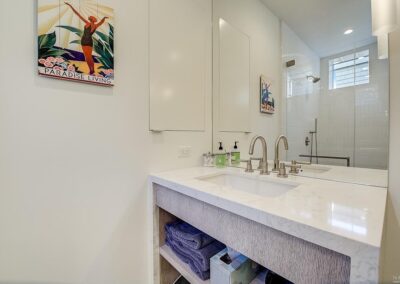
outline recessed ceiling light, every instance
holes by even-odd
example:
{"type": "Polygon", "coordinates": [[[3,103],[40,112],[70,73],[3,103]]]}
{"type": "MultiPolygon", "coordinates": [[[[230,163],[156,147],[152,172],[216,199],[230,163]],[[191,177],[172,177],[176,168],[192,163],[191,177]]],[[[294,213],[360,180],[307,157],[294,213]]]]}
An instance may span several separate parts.
{"type": "Polygon", "coordinates": [[[344,35],[348,35],[352,33],[353,33],[353,29],[347,29],[344,33],[344,35]]]}

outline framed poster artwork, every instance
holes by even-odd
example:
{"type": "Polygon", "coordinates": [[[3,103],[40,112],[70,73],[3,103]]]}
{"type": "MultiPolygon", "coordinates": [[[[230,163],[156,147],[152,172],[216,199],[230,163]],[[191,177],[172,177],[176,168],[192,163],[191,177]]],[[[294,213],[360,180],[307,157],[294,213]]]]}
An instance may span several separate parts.
{"type": "Polygon", "coordinates": [[[265,76],[261,75],[260,78],[260,112],[263,113],[271,114],[275,113],[275,100],[273,96],[272,89],[272,84],[271,80],[268,80],[265,76]]]}
{"type": "Polygon", "coordinates": [[[112,86],[114,82],[114,13],[112,5],[113,0],[71,0],[67,1],[57,0],[38,0],[38,71],[40,75],[60,79],[94,84],[106,86],[112,86]]]}

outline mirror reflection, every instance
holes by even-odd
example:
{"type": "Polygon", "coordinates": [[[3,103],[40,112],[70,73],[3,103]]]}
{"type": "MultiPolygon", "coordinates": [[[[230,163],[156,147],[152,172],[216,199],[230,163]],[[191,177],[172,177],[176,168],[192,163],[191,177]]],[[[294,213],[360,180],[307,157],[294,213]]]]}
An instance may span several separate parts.
{"type": "MultiPolygon", "coordinates": [[[[389,71],[388,60],[372,33],[370,1],[357,0],[353,1],[306,0],[302,1],[275,0],[213,0],[214,23],[213,38],[213,151],[217,154],[220,149],[219,142],[223,142],[223,151],[231,152],[235,143],[241,148],[242,159],[248,159],[247,150],[254,135],[266,137],[268,160],[275,160],[270,169],[279,167],[279,161],[293,161],[297,164],[310,164],[316,166],[308,167],[311,176],[327,172],[332,166],[386,170],[388,162],[388,147],[389,71]],[[288,147],[281,141],[279,149],[275,144],[282,133],[287,139],[288,147]]],[[[262,157],[262,149],[258,145],[256,157],[262,157]]]]}

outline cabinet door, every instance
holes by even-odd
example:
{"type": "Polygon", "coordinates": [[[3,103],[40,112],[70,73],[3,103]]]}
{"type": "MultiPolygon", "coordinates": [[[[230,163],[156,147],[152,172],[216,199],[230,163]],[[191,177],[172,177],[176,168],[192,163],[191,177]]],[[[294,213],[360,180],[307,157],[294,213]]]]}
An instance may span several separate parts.
{"type": "Polygon", "coordinates": [[[211,17],[211,0],[150,0],[150,129],[163,131],[174,130],[205,131],[206,97],[207,91],[211,97],[211,40],[212,36],[211,17]]]}

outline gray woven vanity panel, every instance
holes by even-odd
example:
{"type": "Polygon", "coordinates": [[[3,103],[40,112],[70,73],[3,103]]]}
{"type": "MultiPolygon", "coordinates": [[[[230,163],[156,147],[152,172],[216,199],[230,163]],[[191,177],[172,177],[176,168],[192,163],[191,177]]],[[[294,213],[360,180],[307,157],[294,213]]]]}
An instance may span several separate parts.
{"type": "Polygon", "coordinates": [[[349,283],[351,263],[349,257],[316,245],[245,218],[179,193],[157,185],[155,187],[156,205],[205,232],[215,238],[264,266],[297,284],[330,283],[349,283]]]}

